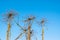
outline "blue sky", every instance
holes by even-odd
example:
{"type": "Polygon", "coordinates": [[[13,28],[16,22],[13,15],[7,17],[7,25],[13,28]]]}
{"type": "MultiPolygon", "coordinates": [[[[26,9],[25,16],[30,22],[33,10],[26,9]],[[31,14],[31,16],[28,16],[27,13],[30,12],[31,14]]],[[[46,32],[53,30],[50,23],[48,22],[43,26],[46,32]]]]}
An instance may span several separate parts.
{"type": "MultiPolygon", "coordinates": [[[[39,20],[44,17],[47,18],[48,22],[47,21],[46,25],[48,28],[48,30],[45,29],[45,40],[60,40],[60,30],[59,32],[60,28],[60,0],[0,0],[0,14],[2,14],[3,14],[12,9],[18,12],[19,13],[19,17],[23,18],[21,17],[23,16],[27,16],[25,15],[31,14],[35,16],[36,16],[37,20],[39,20]]],[[[0,15],[0,21],[1,19],[0,24],[0,37],[2,40],[6,40],[6,36],[7,24],[4,24],[6,23],[1,20],[2,16],[0,15]]],[[[11,29],[12,35],[11,40],[14,40],[16,37],[20,32],[19,28],[15,25],[17,24],[13,24],[11,29]]],[[[38,40],[41,40],[41,27],[37,27],[38,26],[36,23],[36,26],[34,24],[32,28],[37,31],[37,32],[38,36],[37,34],[38,40]]],[[[24,40],[23,38],[22,40],[24,40]]],[[[34,39],[33,38],[33,40],[34,40],[34,39]]]]}

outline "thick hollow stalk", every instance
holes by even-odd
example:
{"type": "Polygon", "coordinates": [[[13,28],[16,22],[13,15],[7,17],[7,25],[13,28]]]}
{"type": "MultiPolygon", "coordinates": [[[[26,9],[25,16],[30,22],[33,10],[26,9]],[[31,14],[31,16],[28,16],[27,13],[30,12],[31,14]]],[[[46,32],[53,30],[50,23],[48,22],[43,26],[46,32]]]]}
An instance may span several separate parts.
{"type": "Polygon", "coordinates": [[[29,37],[31,36],[30,33],[31,26],[29,24],[28,29],[28,40],[32,39],[29,37]]]}
{"type": "Polygon", "coordinates": [[[11,27],[10,23],[8,23],[8,27],[6,39],[7,40],[11,39],[9,38],[10,34],[10,27],[11,27]]]}
{"type": "Polygon", "coordinates": [[[44,27],[42,27],[42,40],[44,40],[44,27]]]}

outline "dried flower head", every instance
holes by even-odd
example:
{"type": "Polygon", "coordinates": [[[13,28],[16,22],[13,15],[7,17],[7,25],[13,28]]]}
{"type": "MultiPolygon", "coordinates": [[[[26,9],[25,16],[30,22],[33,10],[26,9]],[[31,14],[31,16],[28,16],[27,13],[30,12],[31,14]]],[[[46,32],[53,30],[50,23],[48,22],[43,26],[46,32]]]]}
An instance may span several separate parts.
{"type": "Polygon", "coordinates": [[[11,21],[15,18],[17,14],[15,12],[11,11],[10,11],[6,14],[4,14],[4,20],[7,21],[11,21]]]}

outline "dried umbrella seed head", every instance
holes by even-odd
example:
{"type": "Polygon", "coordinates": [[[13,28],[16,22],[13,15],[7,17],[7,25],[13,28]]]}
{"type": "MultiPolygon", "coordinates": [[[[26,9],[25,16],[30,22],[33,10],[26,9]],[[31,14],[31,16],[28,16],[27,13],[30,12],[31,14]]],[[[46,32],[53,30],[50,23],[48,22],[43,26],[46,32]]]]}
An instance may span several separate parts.
{"type": "Polygon", "coordinates": [[[12,18],[16,16],[15,15],[12,11],[12,13],[7,14],[7,18],[10,19],[14,19],[12,18]]]}
{"type": "Polygon", "coordinates": [[[41,23],[43,24],[44,23],[44,19],[42,19],[41,23]]]}
{"type": "Polygon", "coordinates": [[[35,19],[35,17],[33,16],[29,16],[26,21],[25,19],[24,22],[28,22],[35,19]]]}
{"type": "Polygon", "coordinates": [[[35,18],[35,16],[29,16],[28,20],[34,20],[35,18]]]}
{"type": "Polygon", "coordinates": [[[6,21],[11,21],[15,18],[17,18],[14,16],[17,16],[17,13],[16,13],[12,11],[13,12],[9,11],[8,13],[4,15],[5,22],[6,21]]]}
{"type": "Polygon", "coordinates": [[[8,16],[8,18],[11,18],[13,15],[11,12],[8,16]]]}
{"type": "Polygon", "coordinates": [[[28,20],[32,20],[36,18],[35,17],[32,17],[28,18],[28,20]]]}

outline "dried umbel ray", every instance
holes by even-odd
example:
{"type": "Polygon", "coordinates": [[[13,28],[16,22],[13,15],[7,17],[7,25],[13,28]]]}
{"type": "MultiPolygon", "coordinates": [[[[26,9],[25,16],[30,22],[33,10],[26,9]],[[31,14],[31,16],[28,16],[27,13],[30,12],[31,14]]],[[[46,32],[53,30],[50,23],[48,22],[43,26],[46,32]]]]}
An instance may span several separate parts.
{"type": "MultiPolygon", "coordinates": [[[[21,39],[21,37],[25,32],[27,34],[27,31],[22,31],[24,32],[19,34],[19,36],[14,40],[18,40],[20,37],[21,39]]],[[[32,31],[30,32],[31,34],[32,37],[32,31]]],[[[25,36],[27,37],[27,35],[25,36]]],[[[26,40],[27,40],[27,39],[26,38],[26,40]]]]}
{"type": "MultiPolygon", "coordinates": [[[[20,27],[22,31],[23,29],[22,34],[21,32],[15,40],[18,40],[20,37],[21,39],[21,37],[24,33],[26,36],[26,40],[27,40],[27,33],[28,29],[26,29],[21,26],[17,23],[16,23],[18,27],[20,27]]],[[[33,33],[33,30],[30,31],[31,37],[33,33]]]]}
{"type": "Polygon", "coordinates": [[[11,23],[12,23],[11,20],[12,22],[12,18],[13,20],[16,15],[17,14],[12,11],[11,11],[9,12],[5,15],[4,20],[6,20],[8,23],[8,27],[7,32],[6,36],[7,34],[6,39],[6,40],[10,40],[10,35],[11,23]]]}
{"type": "Polygon", "coordinates": [[[22,38],[20,37],[24,34],[27,34],[27,29],[24,28],[17,23],[16,23],[18,27],[20,27],[22,31],[23,29],[23,32],[19,34],[17,38],[14,40],[18,40],[20,38],[22,38]]]}
{"type": "Polygon", "coordinates": [[[25,35],[27,31],[23,31],[23,32],[19,34],[17,38],[14,40],[18,40],[20,37],[21,39],[21,37],[24,33],[25,35]]]}

